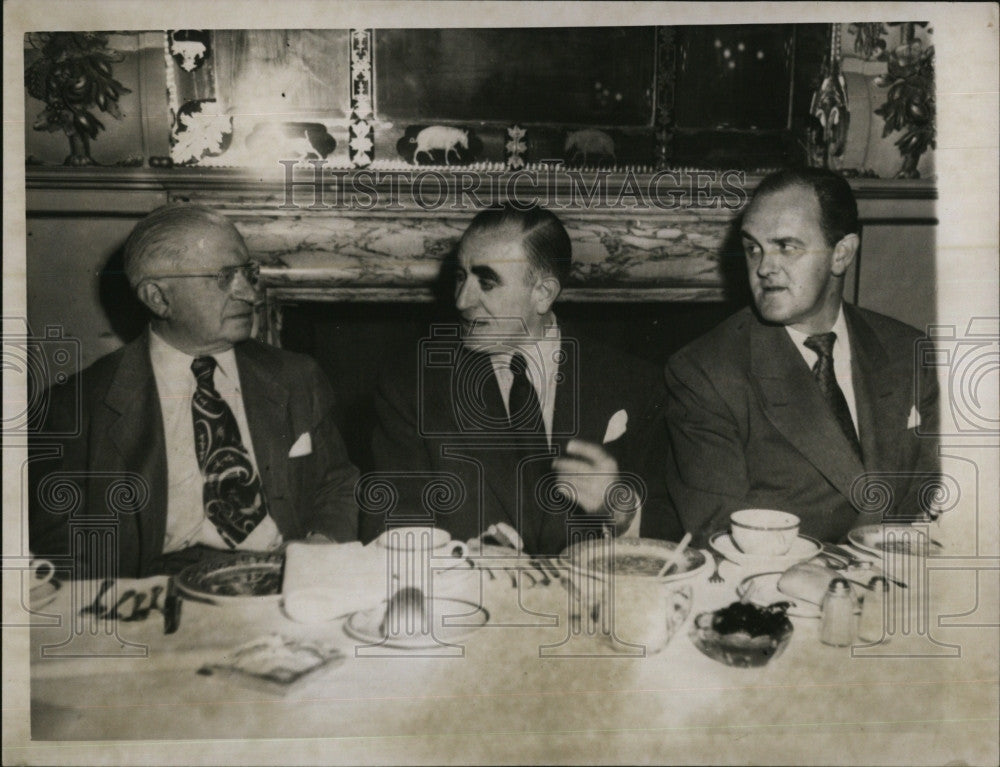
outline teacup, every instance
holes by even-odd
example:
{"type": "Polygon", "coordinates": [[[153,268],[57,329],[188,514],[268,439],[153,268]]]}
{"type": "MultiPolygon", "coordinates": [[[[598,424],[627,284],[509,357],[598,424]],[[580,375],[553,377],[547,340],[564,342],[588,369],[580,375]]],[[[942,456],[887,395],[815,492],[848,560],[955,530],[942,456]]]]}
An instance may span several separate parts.
{"type": "Polygon", "coordinates": [[[452,539],[449,533],[445,530],[428,526],[409,526],[388,529],[378,537],[375,542],[380,547],[392,550],[405,551],[428,551],[432,557],[453,558],[458,562],[467,556],[467,548],[465,543],[452,539]]]}
{"type": "Polygon", "coordinates": [[[30,588],[33,589],[40,587],[51,581],[55,573],[55,568],[52,562],[45,559],[36,558],[31,560],[29,567],[31,572],[30,581],[30,588]]]}
{"type": "Polygon", "coordinates": [[[784,511],[768,509],[744,509],[732,513],[730,517],[732,539],[736,546],[746,554],[754,556],[782,556],[788,552],[799,535],[800,518],[795,515],[784,511]]]}

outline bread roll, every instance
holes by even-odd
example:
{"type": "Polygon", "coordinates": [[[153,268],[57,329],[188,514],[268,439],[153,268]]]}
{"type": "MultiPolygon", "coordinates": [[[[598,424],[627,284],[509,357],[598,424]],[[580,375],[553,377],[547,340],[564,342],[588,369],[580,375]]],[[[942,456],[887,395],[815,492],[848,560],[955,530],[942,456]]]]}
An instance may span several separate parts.
{"type": "Polygon", "coordinates": [[[811,562],[806,562],[795,565],[782,574],[778,582],[778,590],[791,598],[819,605],[822,601],[831,581],[839,576],[836,571],[823,565],[811,562]]]}

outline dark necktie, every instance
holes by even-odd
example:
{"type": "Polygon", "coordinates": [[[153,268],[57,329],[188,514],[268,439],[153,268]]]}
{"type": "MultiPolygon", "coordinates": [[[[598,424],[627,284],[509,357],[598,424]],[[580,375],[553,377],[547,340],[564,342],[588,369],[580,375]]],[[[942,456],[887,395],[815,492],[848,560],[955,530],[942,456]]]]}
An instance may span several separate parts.
{"type": "Polygon", "coordinates": [[[813,374],[826,401],[843,433],[859,458],[863,455],[846,399],[836,380],[832,352],[836,334],[832,332],[810,336],[805,340],[804,345],[818,354],[818,358],[812,369],[813,374]]]}
{"type": "Polygon", "coordinates": [[[525,357],[520,353],[516,353],[511,357],[510,368],[513,378],[508,400],[509,422],[512,430],[523,433],[536,434],[544,434],[544,422],[536,391],[527,374],[527,365],[525,357]]]}
{"type": "Polygon", "coordinates": [[[537,496],[542,478],[551,470],[551,458],[545,458],[548,449],[543,441],[546,433],[538,396],[535,388],[527,374],[527,362],[524,354],[516,353],[511,357],[510,368],[513,377],[508,400],[509,420],[511,431],[518,435],[514,440],[520,444],[515,451],[515,476],[519,477],[520,485],[518,530],[528,552],[538,551],[538,537],[545,515],[539,505],[537,496]]]}
{"type": "Polygon", "coordinates": [[[238,425],[231,409],[215,388],[213,378],[217,362],[213,357],[198,357],[192,362],[191,369],[198,382],[192,401],[192,409],[196,456],[204,479],[203,502],[207,517],[214,524],[223,540],[232,548],[242,542],[268,514],[258,475],[242,442],[238,425]]]}

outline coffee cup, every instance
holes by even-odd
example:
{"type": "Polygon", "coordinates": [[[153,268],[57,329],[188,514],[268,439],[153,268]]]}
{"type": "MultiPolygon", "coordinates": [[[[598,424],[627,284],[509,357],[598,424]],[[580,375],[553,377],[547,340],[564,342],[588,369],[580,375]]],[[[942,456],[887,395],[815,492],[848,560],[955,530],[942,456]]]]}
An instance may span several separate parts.
{"type": "Polygon", "coordinates": [[[800,518],[786,511],[753,508],[740,510],[732,513],[730,517],[732,538],[734,543],[743,553],[753,556],[782,556],[788,552],[799,535],[800,518]]]}
{"type": "Polygon", "coordinates": [[[467,546],[463,542],[452,539],[449,533],[445,530],[428,526],[408,526],[388,529],[376,539],[376,545],[394,551],[425,551],[435,558],[453,558],[456,564],[467,556],[467,546]]]}

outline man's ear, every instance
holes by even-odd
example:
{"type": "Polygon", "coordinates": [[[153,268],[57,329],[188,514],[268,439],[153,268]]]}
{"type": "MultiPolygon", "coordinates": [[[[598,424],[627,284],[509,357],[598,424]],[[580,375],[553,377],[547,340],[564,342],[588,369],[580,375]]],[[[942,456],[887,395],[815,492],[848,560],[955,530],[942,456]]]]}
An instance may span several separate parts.
{"type": "Polygon", "coordinates": [[[533,289],[535,302],[536,311],[540,314],[546,314],[561,292],[561,286],[559,280],[555,277],[551,275],[544,275],[537,280],[533,289]]]}
{"type": "Polygon", "coordinates": [[[136,288],[136,294],[139,299],[157,318],[164,319],[169,316],[170,306],[166,296],[160,285],[151,281],[145,281],[136,288]]]}
{"type": "Polygon", "coordinates": [[[834,275],[839,277],[844,275],[854,262],[860,245],[860,240],[858,234],[846,234],[834,247],[831,270],[834,275]]]}

